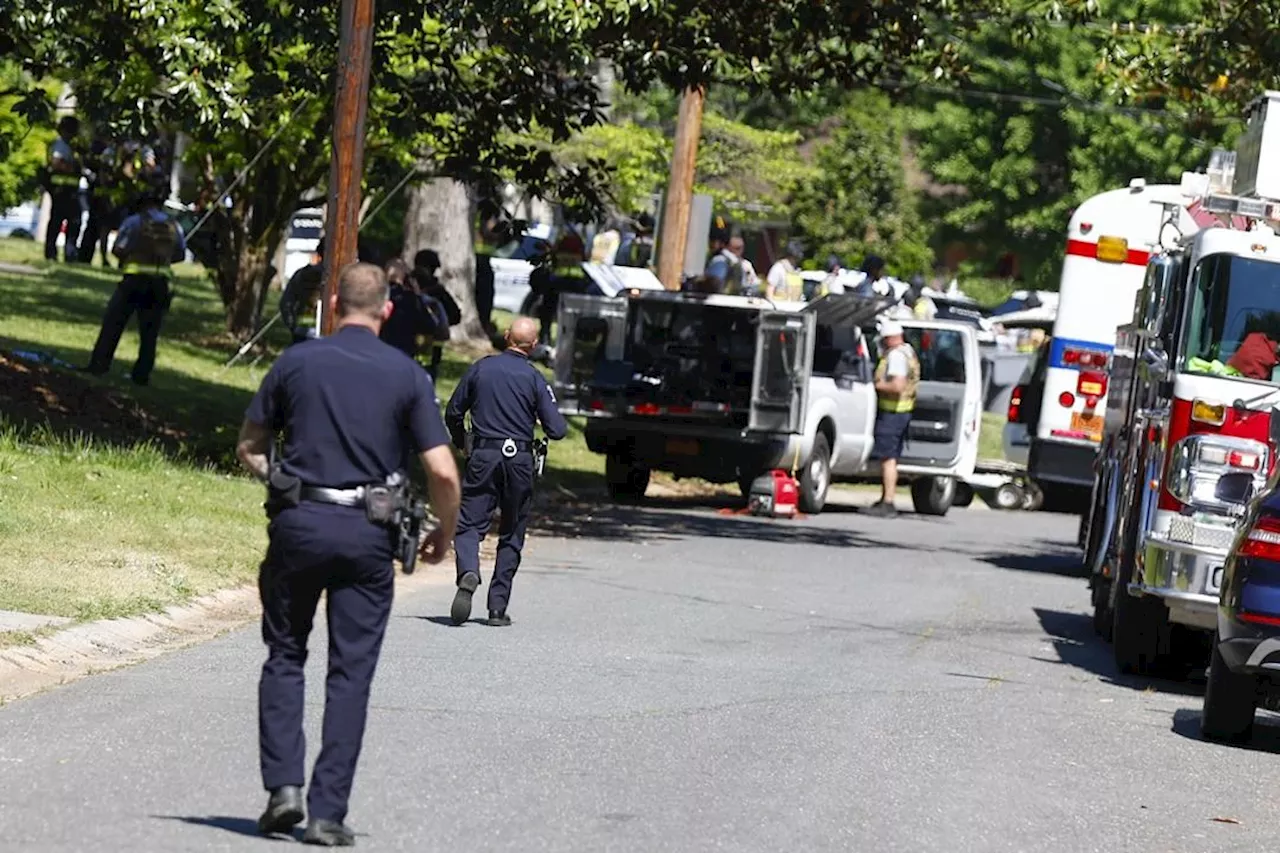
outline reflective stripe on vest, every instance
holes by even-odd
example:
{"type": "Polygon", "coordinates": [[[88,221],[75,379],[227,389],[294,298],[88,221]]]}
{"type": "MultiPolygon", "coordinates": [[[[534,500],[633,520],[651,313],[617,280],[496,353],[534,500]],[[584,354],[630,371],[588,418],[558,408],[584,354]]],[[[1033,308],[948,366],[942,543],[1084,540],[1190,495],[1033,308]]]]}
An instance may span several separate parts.
{"type": "Polygon", "coordinates": [[[170,277],[172,273],[170,265],[147,265],[135,263],[125,263],[122,268],[123,275],[143,275],[165,277],[170,277]]]}
{"type": "Polygon", "coordinates": [[[61,173],[53,173],[50,178],[51,184],[55,186],[78,187],[80,182],[80,176],[61,173]]]}
{"type": "MultiPolygon", "coordinates": [[[[887,413],[908,413],[914,410],[920,378],[920,367],[918,359],[911,346],[905,343],[895,349],[903,350],[908,362],[908,369],[905,388],[901,393],[878,392],[878,410],[887,413]]],[[[887,371],[889,350],[878,362],[874,378],[878,382],[884,381],[887,371]]]]}

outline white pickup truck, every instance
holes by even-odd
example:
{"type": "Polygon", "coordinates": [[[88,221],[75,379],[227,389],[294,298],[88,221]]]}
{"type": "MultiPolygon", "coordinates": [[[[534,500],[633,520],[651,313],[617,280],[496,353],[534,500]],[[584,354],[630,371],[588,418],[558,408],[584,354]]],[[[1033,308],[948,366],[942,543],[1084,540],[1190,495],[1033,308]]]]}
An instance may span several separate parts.
{"type": "MultiPolygon", "coordinates": [[[[775,467],[797,472],[802,510],[814,514],[823,508],[831,482],[878,480],[880,465],[870,458],[877,400],[871,379],[876,359],[872,329],[886,303],[850,295],[829,296],[808,304],[776,304],[757,298],[633,291],[620,299],[574,295],[561,297],[554,386],[563,412],[587,417],[586,438],[590,450],[606,455],[606,483],[615,499],[642,497],[653,470],[720,483],[736,482],[746,491],[757,476],[775,467]]],[[[900,467],[917,511],[938,516],[972,499],[972,491],[960,485],[976,465],[981,411],[981,364],[975,331],[969,324],[903,320],[907,339],[919,355],[922,373],[915,412],[900,467]]]]}

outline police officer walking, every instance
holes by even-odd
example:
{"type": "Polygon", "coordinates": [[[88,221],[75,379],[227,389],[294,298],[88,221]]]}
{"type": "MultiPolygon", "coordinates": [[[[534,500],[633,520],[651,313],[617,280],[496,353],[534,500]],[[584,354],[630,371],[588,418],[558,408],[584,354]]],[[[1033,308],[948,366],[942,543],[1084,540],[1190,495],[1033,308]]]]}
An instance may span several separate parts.
{"type": "Polygon", "coordinates": [[[480,584],[479,543],[487,533],[495,506],[501,513],[496,563],[488,595],[489,625],[504,626],[512,624],[507,612],[513,580],[519,566],[535,481],[534,428],[538,420],[547,436],[557,441],[567,434],[567,424],[558,409],[552,389],[528,359],[539,343],[536,325],[529,317],[516,318],[506,336],[507,348],[503,353],[483,358],[467,370],[447,405],[446,422],[456,447],[466,447],[465,416],[471,412],[470,450],[462,486],[462,502],[455,544],[458,589],[451,609],[451,620],[459,626],[470,618],[473,594],[480,584]]]}
{"type": "Polygon", "coordinates": [[[378,339],[378,331],[391,312],[385,275],[378,267],[360,262],[342,270],[336,296],[337,332],[286,349],[268,373],[246,413],[236,453],[245,466],[268,485],[269,546],[260,570],[263,637],[269,651],[258,688],[261,776],[270,796],[258,828],[265,834],[288,832],[302,820],[305,747],[303,732],[304,664],[315,611],[322,592],[327,595],[329,662],[321,749],[313,770],[307,801],[308,826],[303,841],[320,846],[352,846],[355,838],[344,822],[364,732],[370,689],[392,603],[397,532],[381,487],[405,476],[410,453],[417,455],[427,475],[432,508],[441,523],[424,541],[421,556],[432,564],[442,561],[455,529],[459,497],[458,473],[430,378],[417,364],[378,339]],[[268,464],[275,434],[284,435],[282,453],[276,465],[268,464]]]}
{"type": "Polygon", "coordinates": [[[82,164],[74,149],[73,144],[80,130],[79,120],[72,116],[65,116],[57,123],[57,136],[49,145],[47,156],[47,189],[51,199],[51,214],[46,230],[44,255],[47,260],[55,260],[57,255],[56,240],[65,223],[64,261],[71,262],[76,260],[76,251],[81,225],[82,207],[79,187],[82,176],[82,164]]]}
{"type": "Polygon", "coordinates": [[[140,210],[121,224],[112,251],[121,261],[123,276],[108,303],[87,371],[99,375],[106,374],[110,368],[118,343],[131,316],[138,314],[140,342],[138,357],[131,372],[133,383],[147,385],[154,366],[162,319],[173,301],[170,286],[171,264],[185,257],[186,245],[182,227],[160,207],[165,192],[155,184],[139,200],[140,210]]]}

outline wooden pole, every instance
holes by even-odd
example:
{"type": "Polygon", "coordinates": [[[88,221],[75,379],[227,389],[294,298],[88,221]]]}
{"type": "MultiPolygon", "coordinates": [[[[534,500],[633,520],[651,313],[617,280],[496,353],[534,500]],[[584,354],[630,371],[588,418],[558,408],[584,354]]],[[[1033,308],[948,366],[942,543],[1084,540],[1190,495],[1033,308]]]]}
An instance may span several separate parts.
{"type": "Polygon", "coordinates": [[[658,276],[667,290],[680,290],[687,244],[691,205],[705,98],[705,89],[691,87],[684,92],[679,110],[669,185],[662,219],[659,246],[658,276]]]}
{"type": "Polygon", "coordinates": [[[333,296],[336,292],[339,274],[344,267],[357,260],[357,238],[359,227],[360,198],[373,33],[374,0],[342,0],[341,37],[336,89],[332,147],[333,151],[326,212],[322,335],[329,335],[334,329],[333,296]]]}

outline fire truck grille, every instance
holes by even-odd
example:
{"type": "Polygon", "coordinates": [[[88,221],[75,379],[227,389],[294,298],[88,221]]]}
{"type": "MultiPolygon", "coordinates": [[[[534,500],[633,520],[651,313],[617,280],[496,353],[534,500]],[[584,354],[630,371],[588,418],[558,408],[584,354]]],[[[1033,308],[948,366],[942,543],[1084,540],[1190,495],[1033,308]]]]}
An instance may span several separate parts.
{"type": "Polygon", "coordinates": [[[1191,518],[1180,516],[1171,519],[1168,536],[1171,540],[1203,548],[1223,550],[1229,549],[1233,541],[1235,532],[1233,527],[1199,523],[1191,518]]]}

